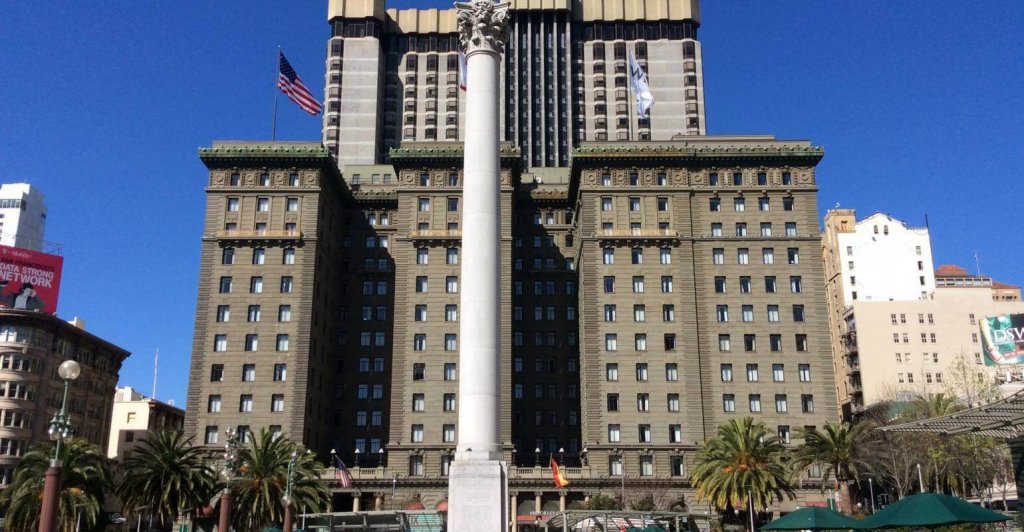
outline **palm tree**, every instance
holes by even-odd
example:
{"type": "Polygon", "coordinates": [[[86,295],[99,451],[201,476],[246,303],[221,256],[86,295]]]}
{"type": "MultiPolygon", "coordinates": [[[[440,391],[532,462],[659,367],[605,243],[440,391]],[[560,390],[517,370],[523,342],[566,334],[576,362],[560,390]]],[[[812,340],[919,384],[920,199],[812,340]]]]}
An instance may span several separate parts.
{"type": "MultiPolygon", "coordinates": [[[[98,520],[106,493],[111,485],[109,462],[103,452],[96,446],[81,439],[75,439],[61,446],[59,457],[62,463],[62,471],[57,520],[59,529],[66,532],[74,531],[79,518],[84,529],[91,529],[98,520]]],[[[11,484],[0,495],[0,503],[6,510],[4,528],[10,530],[35,530],[38,526],[45,473],[54,454],[54,445],[48,441],[32,447],[21,459],[15,469],[11,484]]]]}
{"type": "Polygon", "coordinates": [[[939,393],[929,394],[917,397],[914,401],[909,404],[903,416],[913,419],[920,419],[945,416],[956,412],[962,409],[959,399],[955,396],[940,392],[939,393]]]}
{"type": "Polygon", "coordinates": [[[292,494],[294,507],[315,512],[324,510],[330,493],[320,476],[324,468],[311,453],[304,452],[294,443],[271,432],[261,431],[258,437],[238,450],[239,471],[235,479],[231,481],[233,496],[233,519],[236,530],[260,531],[264,526],[283,522],[283,504],[281,500],[285,492],[288,480],[288,468],[293,452],[297,452],[292,494]]]}
{"type": "Polygon", "coordinates": [[[802,469],[812,464],[821,464],[825,466],[823,483],[833,478],[840,497],[840,508],[850,511],[849,479],[857,477],[858,470],[864,463],[863,457],[864,441],[864,424],[851,425],[846,423],[826,423],[822,430],[814,429],[800,429],[798,433],[805,441],[797,450],[795,465],[802,469]]]}
{"type": "Polygon", "coordinates": [[[121,467],[123,479],[117,490],[120,499],[126,511],[139,514],[144,508],[165,527],[171,525],[177,517],[191,510],[204,506],[213,494],[216,482],[216,474],[206,462],[206,451],[201,448],[192,446],[193,438],[186,438],[181,431],[161,431],[151,435],[140,443],[129,457],[123,461],[121,467]]]}
{"type": "Polygon", "coordinates": [[[785,459],[786,448],[778,437],[769,435],[763,423],[755,423],[751,417],[735,419],[719,427],[716,436],[706,441],[699,449],[695,467],[689,480],[697,488],[696,497],[700,500],[709,502],[721,510],[740,508],[752,501],[754,506],[765,507],[773,501],[785,497],[792,498],[795,494],[791,480],[791,469],[785,459]]]}

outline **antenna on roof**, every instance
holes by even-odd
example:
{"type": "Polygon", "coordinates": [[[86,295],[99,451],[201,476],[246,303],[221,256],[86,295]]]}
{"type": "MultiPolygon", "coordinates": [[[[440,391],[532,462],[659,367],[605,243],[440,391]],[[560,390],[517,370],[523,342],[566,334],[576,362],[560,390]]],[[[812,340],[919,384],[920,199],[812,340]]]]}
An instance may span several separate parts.
{"type": "Polygon", "coordinates": [[[975,252],[974,256],[976,264],[977,274],[980,278],[981,277],[980,260],[978,252],[975,252]]]}
{"type": "Polygon", "coordinates": [[[159,348],[157,348],[154,359],[153,382],[152,393],[151,398],[155,400],[156,399],[157,387],[158,365],[159,355],[159,348]]]}
{"type": "Polygon", "coordinates": [[[929,221],[927,213],[925,215],[925,225],[926,229],[930,229],[929,225],[929,221]]]}

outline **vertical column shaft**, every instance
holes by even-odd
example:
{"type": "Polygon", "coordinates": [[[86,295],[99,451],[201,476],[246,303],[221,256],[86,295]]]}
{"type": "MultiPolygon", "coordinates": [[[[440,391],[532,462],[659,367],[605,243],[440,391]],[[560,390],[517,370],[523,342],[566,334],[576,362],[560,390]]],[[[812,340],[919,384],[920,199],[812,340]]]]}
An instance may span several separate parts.
{"type": "Polygon", "coordinates": [[[477,49],[467,53],[466,130],[464,148],[462,239],[462,273],[460,341],[460,356],[458,445],[459,459],[501,460],[500,423],[500,255],[501,234],[498,78],[500,54],[495,51],[477,49]]]}

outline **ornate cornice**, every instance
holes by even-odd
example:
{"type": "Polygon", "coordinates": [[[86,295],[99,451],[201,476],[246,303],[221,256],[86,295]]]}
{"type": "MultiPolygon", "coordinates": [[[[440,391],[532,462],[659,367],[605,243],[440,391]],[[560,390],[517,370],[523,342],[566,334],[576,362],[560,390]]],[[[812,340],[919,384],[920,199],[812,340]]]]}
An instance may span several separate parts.
{"type": "Polygon", "coordinates": [[[311,143],[292,144],[256,143],[232,143],[223,145],[216,145],[199,149],[199,157],[204,163],[209,168],[258,164],[262,166],[289,165],[312,166],[319,166],[332,161],[331,155],[325,147],[311,143]]]}
{"type": "Polygon", "coordinates": [[[770,144],[751,146],[691,146],[687,144],[665,144],[627,145],[610,143],[606,145],[591,145],[574,148],[570,164],[574,167],[590,166],[596,164],[607,164],[611,161],[629,161],[644,160],[651,164],[663,164],[667,162],[689,166],[698,166],[702,164],[733,162],[777,161],[780,159],[816,165],[824,155],[824,148],[818,146],[783,144],[770,144]]]}

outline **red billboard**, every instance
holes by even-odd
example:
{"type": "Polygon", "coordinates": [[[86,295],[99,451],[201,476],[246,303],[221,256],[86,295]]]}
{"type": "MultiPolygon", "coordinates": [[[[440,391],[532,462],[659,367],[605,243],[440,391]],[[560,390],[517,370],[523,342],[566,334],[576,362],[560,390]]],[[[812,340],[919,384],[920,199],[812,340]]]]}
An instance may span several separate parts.
{"type": "Polygon", "coordinates": [[[59,256],[8,246],[0,246],[0,307],[17,309],[34,310],[52,314],[56,312],[63,258],[59,256]]]}

